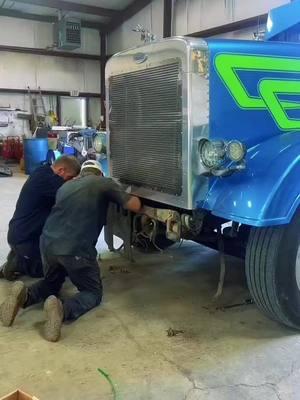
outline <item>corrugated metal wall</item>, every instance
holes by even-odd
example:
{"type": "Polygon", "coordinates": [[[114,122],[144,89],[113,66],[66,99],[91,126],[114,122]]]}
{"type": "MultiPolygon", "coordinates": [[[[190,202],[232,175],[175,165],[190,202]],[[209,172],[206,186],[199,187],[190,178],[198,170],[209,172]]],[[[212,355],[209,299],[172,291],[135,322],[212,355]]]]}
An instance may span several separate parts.
{"type": "Polygon", "coordinates": [[[110,34],[108,38],[108,54],[113,54],[122,50],[141,44],[140,39],[140,35],[132,31],[138,24],[141,24],[142,26],[156,34],[159,39],[163,36],[163,8],[164,0],[154,0],[146,7],[130,19],[124,23],[117,29],[110,34]]]}
{"type": "MultiPolygon", "coordinates": [[[[55,90],[64,91],[77,90],[85,92],[100,93],[100,62],[92,60],[73,59],[6,52],[1,52],[0,75],[0,87],[19,89],[24,89],[28,85],[33,88],[40,86],[43,90],[55,90]]],[[[53,24],[4,17],[0,17],[1,28],[0,45],[5,45],[36,48],[45,48],[53,46],[53,24]]],[[[82,47],[77,52],[100,55],[99,33],[95,30],[83,29],[82,38],[82,47]]]]}
{"type": "MultiPolygon", "coordinates": [[[[267,13],[271,9],[289,3],[291,0],[176,0],[174,8],[173,35],[185,35],[234,22],[267,13]]],[[[124,23],[122,26],[110,34],[108,40],[108,53],[112,54],[130,47],[140,44],[139,35],[131,31],[138,23],[149,29],[160,39],[163,34],[163,0],[155,0],[132,18],[124,23]]],[[[247,39],[251,39],[256,26],[252,29],[248,29],[223,35],[221,36],[247,39]]]]}
{"type": "Polygon", "coordinates": [[[184,35],[193,33],[223,25],[253,17],[266,13],[272,8],[274,8],[290,2],[289,0],[206,0],[177,0],[175,4],[174,21],[174,35],[184,35]]]}
{"type": "MultiPolygon", "coordinates": [[[[25,89],[29,85],[33,90],[40,86],[42,90],[61,91],[67,91],[76,90],[84,92],[100,93],[100,62],[92,60],[67,58],[8,52],[0,51],[0,87],[11,89],[25,89]]],[[[49,23],[40,22],[4,17],[0,17],[1,30],[0,41],[0,45],[15,46],[46,49],[53,46],[53,25],[49,23]]],[[[83,28],[82,33],[82,47],[74,52],[87,54],[100,55],[100,43],[98,31],[90,29],[83,28]]],[[[10,104],[11,106],[29,110],[29,105],[28,96],[16,94],[6,94],[0,92],[0,106],[6,106],[10,104]]],[[[100,99],[91,99],[90,104],[90,110],[92,122],[98,124],[100,117],[100,99]]],[[[50,100],[45,97],[46,104],[50,100]]],[[[51,101],[55,101],[54,97],[51,101]]]]}

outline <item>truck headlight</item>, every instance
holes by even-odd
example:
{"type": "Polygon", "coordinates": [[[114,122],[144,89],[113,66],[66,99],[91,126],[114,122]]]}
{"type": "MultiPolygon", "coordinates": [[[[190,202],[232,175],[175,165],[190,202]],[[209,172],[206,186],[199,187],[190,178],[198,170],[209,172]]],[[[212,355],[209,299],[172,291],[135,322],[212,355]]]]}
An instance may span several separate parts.
{"type": "Polygon", "coordinates": [[[100,154],[106,154],[106,139],[105,134],[101,133],[98,133],[94,138],[93,145],[96,152],[100,154]]]}
{"type": "Polygon", "coordinates": [[[200,163],[197,172],[200,175],[222,177],[229,176],[236,172],[240,172],[246,168],[246,163],[245,158],[247,150],[245,145],[237,140],[234,140],[227,142],[221,140],[215,141],[204,138],[200,139],[198,148],[200,159],[200,163]]]}
{"type": "Polygon", "coordinates": [[[226,152],[227,156],[230,160],[235,162],[239,162],[243,160],[246,154],[246,147],[240,142],[236,140],[233,140],[228,143],[226,147],[226,152]]]}
{"type": "Polygon", "coordinates": [[[199,149],[200,157],[202,162],[206,167],[210,169],[214,169],[219,168],[224,161],[226,154],[226,150],[225,143],[222,141],[211,141],[207,139],[202,139],[199,144],[199,149]]]}

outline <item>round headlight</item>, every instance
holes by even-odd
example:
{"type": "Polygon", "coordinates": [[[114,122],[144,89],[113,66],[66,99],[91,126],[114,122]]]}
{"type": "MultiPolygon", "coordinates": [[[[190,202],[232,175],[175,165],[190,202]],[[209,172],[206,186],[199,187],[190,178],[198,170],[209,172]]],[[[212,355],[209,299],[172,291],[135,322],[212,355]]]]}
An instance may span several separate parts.
{"type": "Polygon", "coordinates": [[[207,167],[211,169],[217,168],[223,163],[225,156],[226,153],[225,146],[224,142],[220,141],[210,141],[206,139],[204,139],[200,141],[199,148],[200,155],[202,163],[207,167]]]}
{"type": "Polygon", "coordinates": [[[106,142],[104,136],[101,134],[97,134],[94,139],[93,144],[93,146],[96,152],[100,154],[100,153],[105,154],[106,152],[106,142]]]}
{"type": "Polygon", "coordinates": [[[239,162],[242,161],[245,156],[246,152],[246,148],[245,147],[241,142],[235,140],[228,143],[227,146],[226,153],[227,151],[227,157],[231,160],[235,162],[239,162]]]}

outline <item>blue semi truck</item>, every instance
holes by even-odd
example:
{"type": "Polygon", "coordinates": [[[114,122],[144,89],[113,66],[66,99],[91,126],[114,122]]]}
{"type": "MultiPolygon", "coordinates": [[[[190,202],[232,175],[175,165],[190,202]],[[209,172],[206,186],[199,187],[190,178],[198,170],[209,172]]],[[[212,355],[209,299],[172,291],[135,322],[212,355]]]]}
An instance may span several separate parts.
{"type": "Polygon", "coordinates": [[[135,215],[113,206],[110,207],[105,235],[109,248],[113,248],[112,234],[123,238],[126,252],[130,254],[132,246],[163,249],[179,240],[188,239],[245,259],[246,276],[251,295],[259,308],[271,318],[293,328],[300,329],[300,183],[300,47],[298,43],[300,34],[300,0],[270,11],[264,41],[244,41],[175,37],[143,45],[117,54],[109,60],[106,70],[108,137],[108,159],[111,176],[127,186],[128,191],[143,198],[144,214],[135,215]]]}

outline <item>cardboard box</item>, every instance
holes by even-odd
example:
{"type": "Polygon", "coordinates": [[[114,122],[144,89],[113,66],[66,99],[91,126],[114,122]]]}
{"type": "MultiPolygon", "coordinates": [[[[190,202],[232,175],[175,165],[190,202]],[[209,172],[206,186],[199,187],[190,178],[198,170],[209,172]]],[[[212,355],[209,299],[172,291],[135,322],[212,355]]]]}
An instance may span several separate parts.
{"type": "Polygon", "coordinates": [[[16,391],[5,396],[0,398],[0,400],[39,400],[34,396],[32,396],[22,391],[18,390],[16,390],[16,391]]]}

